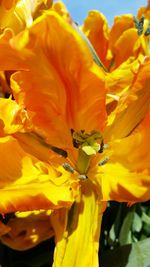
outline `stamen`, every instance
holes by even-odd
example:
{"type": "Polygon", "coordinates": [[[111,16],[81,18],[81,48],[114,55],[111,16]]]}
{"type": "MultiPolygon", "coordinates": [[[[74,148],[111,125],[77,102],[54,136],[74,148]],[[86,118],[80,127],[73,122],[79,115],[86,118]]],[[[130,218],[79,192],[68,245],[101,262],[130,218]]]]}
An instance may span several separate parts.
{"type": "Polygon", "coordinates": [[[148,26],[144,34],[146,36],[150,35],[150,22],[149,22],[148,26]]]}
{"type": "Polygon", "coordinates": [[[106,157],[100,161],[98,165],[101,166],[105,165],[109,160],[111,158],[108,157],[106,157]]]}
{"type": "Polygon", "coordinates": [[[74,168],[68,163],[63,163],[62,165],[65,170],[71,172],[69,173],[74,173],[74,168]]]}
{"type": "Polygon", "coordinates": [[[137,32],[139,36],[143,33],[144,23],[144,17],[143,15],[139,21],[138,20],[136,17],[133,17],[133,18],[135,25],[135,26],[137,30],[137,32]]]}
{"type": "Polygon", "coordinates": [[[51,146],[51,150],[56,153],[66,158],[67,158],[68,154],[66,153],[68,152],[60,148],[53,146],[51,146]]]}
{"type": "Polygon", "coordinates": [[[98,153],[103,153],[104,150],[109,148],[109,145],[108,144],[104,144],[103,139],[100,146],[100,151],[99,149],[98,153]]]}
{"type": "Polygon", "coordinates": [[[77,177],[81,180],[87,180],[88,179],[87,175],[82,174],[77,177]]]}
{"type": "Polygon", "coordinates": [[[102,139],[100,146],[100,151],[99,149],[98,153],[102,153],[104,149],[104,143],[102,139]]]}

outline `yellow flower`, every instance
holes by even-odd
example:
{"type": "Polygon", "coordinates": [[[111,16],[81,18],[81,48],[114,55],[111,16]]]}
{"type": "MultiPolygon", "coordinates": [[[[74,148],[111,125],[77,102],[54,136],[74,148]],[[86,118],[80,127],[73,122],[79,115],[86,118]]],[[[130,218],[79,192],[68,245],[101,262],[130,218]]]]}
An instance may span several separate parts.
{"type": "Polygon", "coordinates": [[[105,101],[106,97],[106,89],[105,81],[106,75],[103,70],[95,64],[89,49],[80,35],[62,18],[54,11],[50,10],[34,21],[31,27],[13,38],[9,31],[5,31],[0,40],[0,70],[16,70],[11,77],[11,83],[14,99],[0,99],[0,108],[0,211],[4,213],[15,211],[42,209],[49,209],[54,210],[50,216],[51,224],[55,234],[56,246],[54,260],[54,267],[87,266],[98,266],[98,249],[101,219],[106,200],[112,200],[132,202],[148,200],[150,191],[149,156],[149,144],[147,144],[149,133],[147,129],[150,118],[149,108],[150,98],[149,88],[150,78],[150,61],[148,57],[140,66],[129,87],[119,99],[117,107],[112,110],[107,118],[105,101]],[[142,158],[144,163],[140,163],[141,159],[139,147],[143,149],[142,158]]]}

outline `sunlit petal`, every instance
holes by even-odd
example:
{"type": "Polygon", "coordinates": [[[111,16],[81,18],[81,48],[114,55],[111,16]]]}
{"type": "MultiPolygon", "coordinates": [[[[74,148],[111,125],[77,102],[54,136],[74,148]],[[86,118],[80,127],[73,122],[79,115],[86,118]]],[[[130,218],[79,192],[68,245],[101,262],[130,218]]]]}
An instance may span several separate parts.
{"type": "Polygon", "coordinates": [[[32,25],[33,21],[36,17],[40,16],[43,10],[50,8],[52,4],[52,0],[18,0],[5,0],[0,2],[0,14],[1,18],[0,25],[0,30],[2,31],[7,28],[8,28],[12,29],[13,33],[17,34],[19,32],[26,28],[24,27],[29,27],[32,25]]]}
{"type": "MultiPolygon", "coordinates": [[[[119,161],[117,162],[107,163],[106,165],[102,166],[99,170],[99,174],[97,175],[97,179],[101,186],[102,200],[106,201],[110,200],[114,200],[122,202],[133,202],[146,201],[149,199],[150,191],[150,179],[147,173],[144,173],[130,172],[129,169],[122,165],[119,161]]],[[[119,150],[119,145],[118,148],[119,150]]]]}
{"type": "Polygon", "coordinates": [[[10,137],[4,137],[0,139],[0,208],[0,213],[6,213],[14,211],[19,211],[39,209],[53,209],[71,205],[78,189],[77,179],[72,175],[72,179],[70,179],[70,173],[59,167],[56,171],[49,165],[43,162],[38,161],[37,159],[26,153],[22,149],[19,145],[16,140],[10,137]]]}
{"type": "Polygon", "coordinates": [[[106,19],[103,14],[99,12],[94,10],[89,12],[87,18],[86,18],[82,27],[82,30],[88,38],[93,46],[99,57],[105,66],[108,66],[109,63],[106,58],[108,46],[109,32],[108,24],[106,19]]]}
{"type": "Polygon", "coordinates": [[[6,99],[0,98],[0,135],[2,136],[6,134],[12,134],[23,129],[23,125],[26,119],[25,111],[21,110],[21,107],[14,101],[9,98],[10,99],[6,99]]]}
{"type": "Polygon", "coordinates": [[[105,133],[106,139],[108,140],[117,138],[121,138],[129,135],[133,130],[141,121],[144,117],[150,103],[150,91],[149,87],[150,81],[149,69],[150,67],[149,62],[149,58],[147,58],[144,64],[142,64],[138,72],[136,73],[132,83],[127,91],[123,96],[118,103],[119,103],[116,109],[110,114],[110,118],[108,120],[108,125],[110,122],[110,126],[107,127],[105,133]]]}
{"type": "MultiPolygon", "coordinates": [[[[116,16],[114,20],[114,23],[111,29],[109,37],[109,45],[108,58],[110,59],[114,59],[117,55],[114,50],[114,47],[117,41],[121,36],[124,32],[130,28],[133,28],[134,26],[133,16],[131,15],[123,15],[121,16],[116,16]]],[[[125,56],[126,56],[126,53],[121,53],[125,56]]]]}
{"type": "Polygon", "coordinates": [[[98,202],[97,196],[94,192],[94,188],[90,181],[82,183],[81,191],[82,191],[77,201],[71,208],[68,215],[68,220],[61,221],[55,216],[51,219],[54,226],[56,237],[56,245],[54,257],[54,267],[68,267],[72,266],[79,267],[83,266],[88,267],[94,267],[98,266],[98,251],[99,243],[100,225],[102,217],[102,210],[103,205],[98,202]],[[64,227],[64,231],[57,231],[58,228],[63,229],[64,227]],[[57,224],[54,224],[57,219],[57,224]],[[57,227],[58,223],[59,227],[57,227]]]}
{"type": "MultiPolygon", "coordinates": [[[[18,67],[18,62],[23,67],[31,71],[20,71],[12,75],[12,84],[14,95],[18,102],[26,107],[27,111],[32,113],[32,120],[33,124],[44,130],[47,138],[54,146],[69,148],[72,143],[70,131],[72,129],[79,131],[82,129],[89,133],[93,129],[101,131],[104,127],[106,114],[105,109],[105,99],[104,80],[105,76],[102,70],[95,65],[89,50],[85,43],[75,30],[59,16],[55,12],[49,11],[36,21],[33,26],[15,39],[11,41],[12,46],[18,50],[10,49],[10,55],[8,50],[5,56],[5,60],[8,55],[11,57],[14,52],[14,63],[12,57],[12,63],[8,62],[6,68],[10,69],[18,67]],[[19,58],[15,65],[17,55],[19,58]],[[56,34],[55,28],[60,34],[56,34]],[[36,95],[36,101],[33,101],[35,97],[36,95]],[[63,134],[65,130],[65,135],[63,134]]],[[[1,54],[0,59],[4,56],[1,54]]],[[[4,68],[3,64],[1,67],[4,68]]]]}

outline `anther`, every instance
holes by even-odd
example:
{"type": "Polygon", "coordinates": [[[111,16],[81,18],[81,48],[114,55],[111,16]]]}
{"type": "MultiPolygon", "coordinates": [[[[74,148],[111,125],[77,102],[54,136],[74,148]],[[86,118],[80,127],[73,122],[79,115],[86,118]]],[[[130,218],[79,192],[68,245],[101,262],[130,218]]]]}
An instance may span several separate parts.
{"type": "Polygon", "coordinates": [[[65,170],[71,173],[74,173],[74,168],[68,163],[63,163],[62,165],[65,170]]]}
{"type": "Polygon", "coordinates": [[[51,150],[56,153],[66,158],[67,158],[68,154],[66,153],[68,152],[60,148],[53,146],[51,146],[51,150]]]}
{"type": "Polygon", "coordinates": [[[103,153],[104,150],[109,148],[109,145],[108,144],[104,144],[103,139],[100,145],[100,148],[98,152],[99,153],[103,153]]]}
{"type": "Polygon", "coordinates": [[[88,179],[87,175],[82,174],[77,177],[81,180],[87,180],[88,179]]]}
{"type": "Polygon", "coordinates": [[[138,19],[134,17],[133,18],[135,25],[135,26],[137,30],[137,32],[139,36],[143,33],[144,21],[144,17],[143,15],[139,21],[138,20],[138,19]]]}
{"type": "Polygon", "coordinates": [[[147,28],[145,32],[144,33],[145,37],[146,36],[150,35],[150,23],[149,23],[147,28]]]}
{"type": "Polygon", "coordinates": [[[104,147],[104,143],[102,139],[100,146],[100,148],[98,152],[99,153],[103,153],[104,147]]]}
{"type": "Polygon", "coordinates": [[[109,160],[111,158],[108,157],[106,157],[100,161],[98,165],[101,166],[105,165],[109,160]]]}

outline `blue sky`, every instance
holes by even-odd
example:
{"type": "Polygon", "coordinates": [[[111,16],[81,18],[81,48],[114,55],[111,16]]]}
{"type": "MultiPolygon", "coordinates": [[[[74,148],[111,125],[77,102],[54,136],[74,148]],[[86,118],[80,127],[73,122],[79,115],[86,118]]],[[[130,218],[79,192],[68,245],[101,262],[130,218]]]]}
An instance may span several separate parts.
{"type": "Polygon", "coordinates": [[[114,16],[123,14],[127,13],[131,13],[135,16],[137,9],[141,6],[145,6],[147,2],[146,0],[97,0],[65,0],[62,2],[64,2],[71,14],[74,20],[80,24],[82,24],[88,12],[88,10],[95,9],[99,10],[105,15],[108,20],[110,25],[112,24],[114,16]]]}

